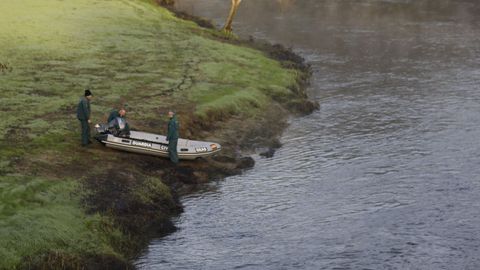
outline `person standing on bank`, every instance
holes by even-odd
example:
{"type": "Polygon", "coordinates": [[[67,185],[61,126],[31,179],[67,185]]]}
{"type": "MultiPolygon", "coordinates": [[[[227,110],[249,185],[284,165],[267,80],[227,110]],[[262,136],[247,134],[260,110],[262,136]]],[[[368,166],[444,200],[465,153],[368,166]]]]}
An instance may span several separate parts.
{"type": "Polygon", "coordinates": [[[77,117],[81,124],[81,134],[82,146],[87,146],[87,145],[92,143],[90,139],[90,122],[91,124],[90,115],[90,102],[93,97],[92,93],[88,88],[85,92],[84,97],[82,97],[78,105],[77,110],[77,117]]]}
{"type": "Polygon", "coordinates": [[[178,158],[177,147],[179,135],[179,124],[176,115],[173,111],[169,111],[168,114],[169,119],[170,119],[168,123],[168,130],[166,139],[168,142],[168,148],[169,156],[171,161],[176,164],[179,162],[178,158]]]}

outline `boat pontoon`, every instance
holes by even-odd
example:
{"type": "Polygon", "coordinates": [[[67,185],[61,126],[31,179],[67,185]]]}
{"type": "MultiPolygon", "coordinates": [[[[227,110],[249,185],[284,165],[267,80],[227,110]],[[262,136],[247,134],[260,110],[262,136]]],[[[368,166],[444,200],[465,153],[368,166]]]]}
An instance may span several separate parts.
{"type": "MultiPolygon", "coordinates": [[[[119,118],[117,124],[98,124],[95,126],[97,133],[95,137],[98,141],[108,147],[120,150],[162,157],[169,157],[168,148],[168,141],[166,140],[166,136],[151,133],[136,131],[131,131],[123,132],[123,127],[122,120],[119,118]]],[[[179,159],[190,160],[207,157],[213,155],[221,150],[221,145],[217,143],[184,139],[178,139],[177,151],[179,159]]]]}

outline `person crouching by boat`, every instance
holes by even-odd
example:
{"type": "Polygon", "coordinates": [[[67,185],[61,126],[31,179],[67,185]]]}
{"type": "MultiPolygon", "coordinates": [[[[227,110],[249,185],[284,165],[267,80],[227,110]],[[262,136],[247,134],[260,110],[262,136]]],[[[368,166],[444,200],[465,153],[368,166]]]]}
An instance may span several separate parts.
{"type": "Polygon", "coordinates": [[[179,135],[179,124],[176,115],[173,111],[169,111],[168,114],[169,120],[168,124],[168,128],[166,140],[168,141],[168,148],[169,156],[171,161],[176,164],[179,162],[178,158],[177,147],[179,135]]]}
{"type": "Polygon", "coordinates": [[[110,122],[118,117],[120,117],[124,118],[126,115],[126,109],[123,107],[122,106],[119,110],[115,109],[112,111],[111,112],[108,118],[107,123],[111,123],[110,122]]]}
{"type": "Polygon", "coordinates": [[[109,128],[113,129],[114,130],[113,134],[117,136],[128,137],[130,134],[130,128],[128,123],[126,120],[126,109],[123,107],[118,110],[113,110],[110,114],[107,121],[109,128]]]}
{"type": "Polygon", "coordinates": [[[81,136],[82,146],[88,146],[86,145],[93,143],[90,139],[90,122],[91,124],[90,115],[91,112],[90,107],[90,101],[92,100],[93,96],[90,90],[88,88],[86,91],[85,89],[84,97],[82,97],[77,107],[77,119],[80,121],[81,125],[81,136]]]}

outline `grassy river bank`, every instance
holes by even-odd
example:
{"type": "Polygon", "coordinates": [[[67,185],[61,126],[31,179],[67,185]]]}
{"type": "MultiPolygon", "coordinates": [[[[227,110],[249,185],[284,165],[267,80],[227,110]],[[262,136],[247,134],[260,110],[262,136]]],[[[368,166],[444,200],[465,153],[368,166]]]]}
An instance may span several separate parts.
{"type": "Polygon", "coordinates": [[[130,268],[130,261],[152,236],[174,231],[170,218],[182,211],[178,196],[209,180],[239,173],[244,169],[253,166],[253,159],[243,156],[260,147],[278,147],[277,137],[285,126],[288,113],[310,113],[317,105],[308,101],[304,91],[309,70],[296,55],[277,46],[262,45],[226,39],[218,30],[202,28],[193,22],[180,19],[153,1],[53,0],[2,0],[0,6],[0,108],[0,269],[81,269],[130,268]],[[95,96],[92,106],[94,122],[104,122],[112,108],[127,102],[129,124],[136,129],[165,134],[165,113],[172,108],[180,114],[181,137],[218,141],[225,147],[222,153],[211,159],[194,162],[183,162],[175,169],[168,160],[110,150],[98,144],[86,149],[80,147],[79,124],[75,117],[75,106],[86,87],[91,88],[95,96]]]}

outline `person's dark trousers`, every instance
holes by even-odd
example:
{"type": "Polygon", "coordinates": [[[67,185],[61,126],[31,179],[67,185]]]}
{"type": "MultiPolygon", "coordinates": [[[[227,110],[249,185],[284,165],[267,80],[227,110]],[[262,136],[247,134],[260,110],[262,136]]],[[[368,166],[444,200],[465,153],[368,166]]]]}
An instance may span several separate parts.
{"type": "Polygon", "coordinates": [[[177,163],[179,162],[178,157],[177,149],[178,139],[174,139],[176,140],[169,140],[168,147],[169,156],[171,161],[176,164],[177,163]]]}
{"type": "Polygon", "coordinates": [[[85,146],[89,144],[90,142],[90,128],[89,124],[87,120],[80,120],[81,124],[81,135],[82,145],[85,146]]]}

